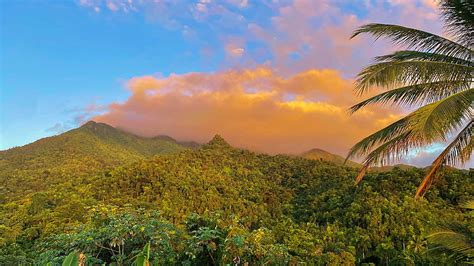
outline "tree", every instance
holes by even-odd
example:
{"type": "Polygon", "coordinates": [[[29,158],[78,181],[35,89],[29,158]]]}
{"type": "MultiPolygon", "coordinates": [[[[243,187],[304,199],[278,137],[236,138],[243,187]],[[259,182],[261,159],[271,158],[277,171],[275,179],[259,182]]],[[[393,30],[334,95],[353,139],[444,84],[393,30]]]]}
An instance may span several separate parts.
{"type": "Polygon", "coordinates": [[[451,142],[433,162],[430,169],[425,176],[416,193],[416,198],[423,197],[444,166],[452,166],[465,163],[472,155],[473,102],[474,96],[473,82],[474,66],[473,56],[474,32],[474,6],[471,1],[454,0],[440,2],[441,12],[447,34],[452,37],[452,40],[427,32],[397,25],[385,24],[368,24],[359,28],[353,33],[352,38],[364,33],[372,34],[376,39],[385,37],[397,45],[403,45],[408,49],[375,58],[375,63],[362,70],[358,75],[355,89],[358,94],[364,94],[374,85],[388,90],[363,101],[351,107],[349,112],[353,113],[370,104],[379,103],[414,107],[421,106],[416,110],[399,120],[355,144],[349,152],[347,158],[351,158],[366,155],[362,168],[356,178],[356,185],[362,180],[368,168],[379,164],[384,165],[400,159],[410,151],[438,141],[451,142]]]}
{"type": "MultiPolygon", "coordinates": [[[[443,229],[435,232],[429,235],[428,239],[431,243],[435,245],[435,249],[438,249],[442,251],[445,251],[459,263],[465,263],[471,265],[474,263],[474,232],[472,226],[470,227],[457,223],[451,223],[445,225],[443,229]]],[[[471,220],[474,215],[474,200],[466,202],[463,206],[460,206],[470,210],[471,220]]]]}

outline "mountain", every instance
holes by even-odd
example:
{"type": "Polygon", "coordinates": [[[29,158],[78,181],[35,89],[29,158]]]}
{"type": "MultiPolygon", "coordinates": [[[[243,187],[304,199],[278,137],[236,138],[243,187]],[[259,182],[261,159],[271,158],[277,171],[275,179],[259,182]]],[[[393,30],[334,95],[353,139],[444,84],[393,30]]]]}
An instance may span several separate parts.
{"type": "MultiPolygon", "coordinates": [[[[324,150],[315,148],[301,154],[300,156],[307,159],[316,160],[322,160],[335,163],[335,164],[339,165],[343,165],[345,161],[345,158],[341,156],[333,154],[324,150]]],[[[361,164],[348,160],[345,164],[346,166],[358,168],[362,166],[361,164]]]]}
{"type": "Polygon", "coordinates": [[[309,160],[296,156],[270,155],[234,148],[218,135],[197,149],[184,148],[168,137],[141,138],[103,124],[91,122],[78,129],[28,145],[2,152],[0,158],[9,167],[0,169],[0,265],[61,265],[66,255],[73,252],[82,254],[90,265],[129,265],[147,245],[153,265],[318,265],[397,264],[401,264],[452,265],[445,254],[438,256],[425,252],[428,248],[425,237],[436,225],[458,220],[464,227],[469,225],[468,214],[456,206],[469,198],[473,192],[473,176],[451,168],[434,183],[425,199],[415,202],[413,195],[424,174],[423,169],[396,169],[382,173],[368,173],[362,184],[357,187],[352,183],[359,170],[320,160],[309,160]]]}
{"type": "Polygon", "coordinates": [[[56,181],[58,176],[71,176],[80,177],[101,171],[106,168],[114,167],[156,155],[173,154],[187,149],[198,144],[180,143],[169,137],[144,138],[115,128],[107,124],[90,121],[80,127],[56,136],[44,138],[27,145],[0,151],[0,193],[4,189],[9,189],[13,177],[31,180],[30,185],[34,184],[33,187],[26,186],[18,192],[26,193],[35,186],[42,187],[56,181]]]}
{"type": "Polygon", "coordinates": [[[78,160],[82,162],[104,166],[110,164],[114,165],[126,162],[135,159],[149,157],[154,155],[175,153],[188,148],[169,137],[144,138],[126,132],[103,123],[98,123],[90,121],[82,126],[59,135],[45,138],[24,146],[10,149],[4,151],[0,151],[0,165],[4,167],[14,166],[17,169],[28,169],[49,168],[59,166],[78,160]],[[47,155],[48,160],[40,160],[47,155]]]}
{"type": "Polygon", "coordinates": [[[417,168],[415,166],[404,164],[397,164],[393,165],[383,166],[374,167],[370,168],[369,171],[380,172],[385,172],[393,170],[394,168],[398,168],[404,170],[408,170],[413,168],[417,168]]]}
{"type": "Polygon", "coordinates": [[[153,137],[150,139],[164,140],[181,145],[181,146],[186,147],[191,149],[195,149],[199,148],[202,144],[199,143],[194,141],[178,141],[169,136],[164,135],[161,135],[153,137]]]}
{"type": "MultiPolygon", "coordinates": [[[[307,159],[316,160],[321,160],[330,162],[334,163],[338,165],[344,165],[345,158],[341,156],[333,154],[324,150],[316,148],[303,153],[300,156],[307,159]]],[[[411,165],[403,164],[395,164],[397,165],[379,166],[370,167],[369,172],[387,172],[392,170],[395,168],[403,169],[404,170],[408,170],[416,167],[411,165]]],[[[345,164],[347,166],[357,168],[361,168],[362,164],[349,160],[347,160],[345,164]]]]}

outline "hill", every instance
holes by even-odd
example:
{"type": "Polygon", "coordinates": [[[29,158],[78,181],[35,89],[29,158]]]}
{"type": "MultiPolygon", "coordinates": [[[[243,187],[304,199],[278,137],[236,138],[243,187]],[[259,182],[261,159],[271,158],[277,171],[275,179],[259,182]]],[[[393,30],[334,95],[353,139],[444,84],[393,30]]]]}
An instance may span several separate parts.
{"type": "Polygon", "coordinates": [[[415,166],[404,164],[394,164],[396,165],[381,166],[377,167],[373,167],[369,169],[369,171],[384,172],[393,170],[395,168],[403,169],[404,170],[408,170],[413,168],[417,168],[415,166]]]}
{"type": "MultiPolygon", "coordinates": [[[[307,159],[314,160],[321,160],[333,163],[337,165],[344,165],[349,167],[360,168],[362,167],[362,164],[349,160],[345,162],[345,158],[341,156],[333,154],[324,150],[315,148],[301,154],[300,156],[307,159]]],[[[404,170],[408,170],[416,167],[411,165],[401,164],[392,165],[375,167],[371,167],[369,170],[371,172],[387,172],[392,170],[395,168],[399,168],[404,170]]]]}
{"type": "MultiPolygon", "coordinates": [[[[210,142],[195,149],[189,149],[160,156],[146,157],[104,169],[94,174],[81,175],[88,167],[77,165],[77,171],[50,178],[52,186],[31,186],[32,179],[15,176],[8,182],[11,188],[31,187],[32,191],[18,198],[8,196],[0,201],[0,264],[4,265],[60,263],[70,251],[82,251],[90,264],[112,263],[127,264],[149,242],[151,258],[157,265],[224,265],[228,264],[271,265],[303,264],[314,265],[350,265],[366,263],[383,264],[449,264],[449,257],[429,254],[425,236],[438,225],[450,221],[457,221],[464,226],[468,224],[468,215],[456,206],[473,194],[473,177],[467,173],[451,169],[434,184],[424,201],[414,201],[413,196],[424,173],[422,169],[396,169],[382,173],[369,173],[360,186],[354,188],[353,181],[358,169],[343,167],[328,162],[281,155],[273,156],[233,148],[221,136],[215,136],[210,142]]],[[[93,128],[95,138],[109,135],[93,128]]],[[[120,137],[113,137],[110,141],[115,143],[120,137]]]]}
{"type": "Polygon", "coordinates": [[[300,156],[307,159],[316,160],[322,160],[334,163],[338,165],[344,165],[344,161],[346,166],[358,168],[362,166],[361,164],[348,160],[349,161],[345,162],[345,158],[341,156],[333,154],[324,150],[316,148],[315,148],[301,154],[300,156]]]}
{"type": "Polygon", "coordinates": [[[0,151],[0,192],[15,190],[15,185],[11,186],[13,180],[27,179],[32,182],[26,182],[19,192],[23,195],[48,185],[53,182],[60,176],[66,178],[73,176],[78,177],[96,173],[105,169],[161,154],[171,154],[188,149],[190,145],[180,143],[169,137],[143,138],[102,123],[98,123],[91,121],[82,126],[59,135],[45,138],[24,146],[0,151]],[[40,186],[35,189],[27,185],[40,186]]]}

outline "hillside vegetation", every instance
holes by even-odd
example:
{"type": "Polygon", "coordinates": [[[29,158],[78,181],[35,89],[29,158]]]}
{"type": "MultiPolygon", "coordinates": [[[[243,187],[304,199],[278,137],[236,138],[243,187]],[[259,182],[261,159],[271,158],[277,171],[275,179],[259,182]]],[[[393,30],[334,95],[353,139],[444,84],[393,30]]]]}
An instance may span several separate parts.
{"type": "Polygon", "coordinates": [[[414,201],[413,196],[425,170],[414,168],[405,170],[395,167],[391,172],[369,173],[366,180],[357,188],[352,184],[357,169],[329,162],[281,155],[271,156],[234,148],[219,136],[197,149],[189,149],[174,141],[158,142],[154,140],[137,138],[109,127],[90,124],[76,130],[14,150],[15,157],[7,152],[1,153],[3,166],[0,178],[3,189],[0,205],[0,265],[61,263],[69,252],[83,253],[88,264],[116,263],[129,266],[145,245],[150,242],[150,259],[154,265],[294,265],[302,263],[309,265],[350,265],[367,263],[405,265],[422,264],[453,264],[453,258],[431,249],[425,237],[440,225],[453,221],[469,226],[469,216],[458,205],[472,197],[474,186],[472,172],[447,169],[423,200],[414,201]],[[30,162],[37,163],[37,167],[30,166],[30,162]]]}
{"type": "Polygon", "coordinates": [[[320,160],[332,162],[339,165],[346,165],[352,167],[361,167],[362,165],[358,163],[348,160],[346,161],[344,157],[330,153],[324,150],[316,148],[315,148],[301,154],[301,157],[308,159],[315,160],[320,160]]]}
{"type": "Polygon", "coordinates": [[[0,202],[7,196],[22,196],[32,192],[46,189],[50,184],[54,184],[59,180],[67,180],[73,178],[85,176],[99,172],[106,168],[110,168],[156,155],[175,153],[186,149],[191,146],[181,144],[169,137],[143,138],[114,128],[106,124],[90,121],[81,127],[57,136],[45,138],[24,146],[11,149],[0,152],[0,198],[0,202]]]}

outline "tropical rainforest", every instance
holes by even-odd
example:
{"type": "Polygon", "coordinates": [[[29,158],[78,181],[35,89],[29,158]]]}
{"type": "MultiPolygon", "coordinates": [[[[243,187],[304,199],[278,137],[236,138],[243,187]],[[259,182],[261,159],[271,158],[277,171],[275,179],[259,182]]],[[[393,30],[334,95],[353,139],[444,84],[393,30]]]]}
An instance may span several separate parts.
{"type": "Polygon", "coordinates": [[[132,265],[146,251],[148,265],[450,265],[468,262],[430,241],[430,235],[456,222],[457,226],[472,233],[472,214],[461,205],[473,197],[474,187],[472,171],[446,168],[423,198],[415,200],[414,195],[427,169],[411,167],[395,167],[386,171],[369,171],[363,182],[354,187],[354,178],[358,173],[359,168],[341,165],[339,160],[310,159],[299,156],[261,154],[232,147],[218,135],[205,144],[176,141],[168,137],[142,138],[104,124],[91,121],[79,128],[23,146],[0,152],[0,265],[63,265],[70,254],[78,254],[81,265],[132,265]]]}

